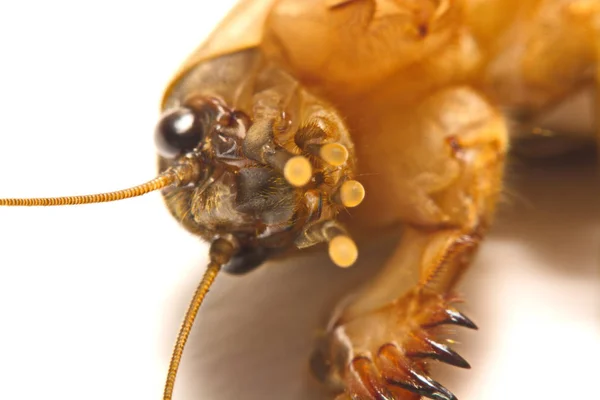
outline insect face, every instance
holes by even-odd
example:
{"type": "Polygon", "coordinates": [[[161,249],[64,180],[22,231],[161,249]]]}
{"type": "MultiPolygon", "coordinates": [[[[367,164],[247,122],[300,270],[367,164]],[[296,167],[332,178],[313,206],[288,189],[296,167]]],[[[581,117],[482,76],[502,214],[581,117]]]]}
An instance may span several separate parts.
{"type": "Polygon", "coordinates": [[[355,245],[334,218],[340,208],[357,206],[362,200],[362,186],[351,178],[353,172],[351,146],[331,141],[328,136],[340,137],[347,141],[343,132],[338,132],[318,119],[298,128],[287,114],[255,113],[254,121],[245,112],[229,107],[220,98],[194,94],[174,107],[165,111],[158,124],[155,137],[159,155],[161,173],[183,163],[198,169],[198,178],[185,186],[169,188],[163,191],[167,205],[174,217],[189,230],[209,241],[221,236],[228,236],[238,248],[236,254],[226,267],[228,271],[236,273],[245,272],[260,265],[268,256],[288,250],[294,246],[307,247],[322,241],[329,241],[332,258],[337,264],[346,266],[356,259],[355,245]]]}

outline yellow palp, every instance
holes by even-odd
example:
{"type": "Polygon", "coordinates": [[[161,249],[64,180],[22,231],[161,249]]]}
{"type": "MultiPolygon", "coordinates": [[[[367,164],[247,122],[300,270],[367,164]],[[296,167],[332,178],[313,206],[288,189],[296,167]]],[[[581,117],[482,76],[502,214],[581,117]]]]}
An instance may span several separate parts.
{"type": "Polygon", "coordinates": [[[333,238],[329,243],[328,252],[331,259],[337,266],[344,268],[352,266],[358,258],[358,250],[356,244],[349,236],[340,235],[333,238]]]}
{"type": "Polygon", "coordinates": [[[365,190],[362,184],[355,180],[350,180],[345,182],[344,182],[340,188],[339,196],[342,203],[345,207],[355,207],[359,205],[363,200],[365,196],[365,190]]]}
{"type": "Polygon", "coordinates": [[[336,167],[344,164],[347,160],[349,155],[346,147],[338,143],[329,143],[322,146],[319,153],[321,158],[326,162],[331,165],[336,167]]]}
{"type": "Polygon", "coordinates": [[[310,180],[312,176],[312,167],[309,161],[306,157],[302,156],[296,156],[289,159],[286,163],[283,171],[285,179],[293,186],[300,187],[306,185],[310,180]]]}

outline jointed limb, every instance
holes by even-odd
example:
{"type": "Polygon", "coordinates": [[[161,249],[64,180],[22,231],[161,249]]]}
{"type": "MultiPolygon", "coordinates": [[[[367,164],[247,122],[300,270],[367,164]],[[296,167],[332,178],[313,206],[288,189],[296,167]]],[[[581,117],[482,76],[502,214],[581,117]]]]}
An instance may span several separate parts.
{"type": "MultiPolygon", "coordinates": [[[[443,325],[452,324],[474,328],[474,324],[452,307],[453,288],[468,265],[475,250],[490,222],[501,186],[504,156],[507,147],[506,128],[503,117],[471,89],[455,88],[436,93],[420,104],[411,124],[401,130],[397,155],[384,166],[395,173],[378,179],[399,179],[394,189],[388,188],[388,194],[403,193],[398,188],[410,187],[419,193],[405,193],[405,197],[427,197],[426,209],[418,209],[419,202],[388,200],[392,207],[394,203],[404,206],[396,211],[406,223],[403,240],[378,277],[344,308],[330,325],[327,342],[322,348],[321,356],[326,365],[329,383],[346,390],[341,398],[374,399],[410,399],[424,396],[436,399],[453,399],[452,393],[427,376],[427,361],[433,359],[461,367],[468,367],[466,361],[437,340],[443,325]],[[433,149],[442,150],[429,155],[435,160],[429,163],[430,169],[416,169],[404,162],[418,155],[427,156],[433,149]]],[[[401,119],[397,113],[389,116],[390,121],[401,119]]],[[[367,187],[367,200],[371,194],[367,187]]]]}

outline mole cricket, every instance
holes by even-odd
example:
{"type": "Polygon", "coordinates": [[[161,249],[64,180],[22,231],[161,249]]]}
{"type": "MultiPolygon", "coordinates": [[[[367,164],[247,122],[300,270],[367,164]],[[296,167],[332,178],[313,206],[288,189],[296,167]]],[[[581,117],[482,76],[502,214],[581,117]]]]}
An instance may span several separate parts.
{"type": "Polygon", "coordinates": [[[193,299],[176,344],[162,399],[171,399],[179,361],[198,308],[217,273],[247,274],[268,260],[285,257],[294,250],[325,244],[333,265],[349,268],[359,256],[359,243],[395,229],[403,229],[402,240],[379,274],[365,287],[338,307],[310,359],[311,368],[336,399],[457,399],[449,390],[429,374],[433,361],[470,369],[469,363],[451,348],[448,328],[478,328],[460,309],[456,287],[492,222],[497,200],[503,189],[504,164],[510,141],[556,135],[553,126],[543,124],[546,114],[582,90],[596,87],[599,40],[600,2],[587,0],[504,1],[444,0],[242,0],[184,64],[167,87],[155,132],[159,169],[157,178],[122,191],[54,198],[0,199],[0,206],[49,206],[116,201],[160,190],[170,213],[185,229],[210,244],[208,269],[193,299]]]}

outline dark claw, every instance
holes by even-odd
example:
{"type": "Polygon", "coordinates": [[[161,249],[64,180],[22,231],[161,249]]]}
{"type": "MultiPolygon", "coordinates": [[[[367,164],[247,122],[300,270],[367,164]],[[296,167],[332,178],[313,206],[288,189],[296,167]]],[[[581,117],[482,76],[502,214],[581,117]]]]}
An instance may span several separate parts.
{"type": "Polygon", "coordinates": [[[478,330],[478,326],[463,314],[456,310],[452,309],[447,309],[446,312],[449,318],[450,323],[456,324],[456,325],[475,330],[478,330]]]}
{"type": "Polygon", "coordinates": [[[422,396],[435,400],[458,400],[454,395],[439,383],[429,378],[419,374],[414,371],[408,371],[412,380],[411,382],[389,382],[397,386],[422,396]]]}
{"type": "Polygon", "coordinates": [[[445,309],[444,311],[446,318],[442,319],[442,320],[430,323],[423,326],[424,329],[436,327],[440,325],[451,324],[471,329],[478,330],[478,326],[467,317],[458,311],[454,309],[445,309]]]}
{"type": "Polygon", "coordinates": [[[428,339],[423,339],[430,347],[432,351],[417,352],[413,353],[409,353],[408,356],[412,357],[423,358],[430,358],[436,360],[461,368],[470,369],[471,367],[467,361],[462,357],[454,351],[447,346],[438,343],[428,339]]]}

